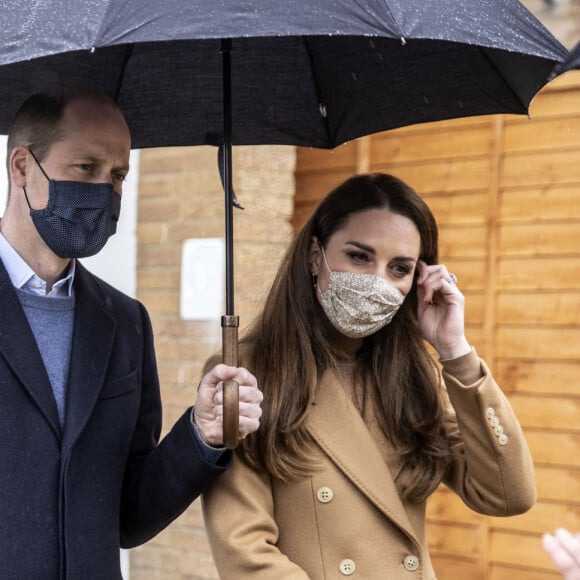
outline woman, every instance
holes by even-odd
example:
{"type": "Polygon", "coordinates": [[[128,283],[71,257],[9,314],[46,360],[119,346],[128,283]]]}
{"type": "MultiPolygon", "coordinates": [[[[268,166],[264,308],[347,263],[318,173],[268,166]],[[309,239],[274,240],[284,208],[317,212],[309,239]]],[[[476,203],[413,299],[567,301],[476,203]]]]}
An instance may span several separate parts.
{"type": "Polygon", "coordinates": [[[524,512],[534,504],[536,497],[532,462],[521,429],[507,400],[464,336],[464,298],[445,266],[437,264],[437,227],[429,208],[411,188],[391,175],[355,175],[328,195],[299,233],[281,265],[262,312],[241,345],[242,363],[256,375],[265,395],[260,430],[240,445],[232,469],[221,477],[203,499],[207,530],[220,578],[240,580],[325,579],[351,576],[363,579],[434,578],[425,536],[425,502],[441,481],[455,491],[469,507],[481,513],[502,516],[524,512]],[[433,348],[440,359],[442,374],[432,356],[433,348]]]}

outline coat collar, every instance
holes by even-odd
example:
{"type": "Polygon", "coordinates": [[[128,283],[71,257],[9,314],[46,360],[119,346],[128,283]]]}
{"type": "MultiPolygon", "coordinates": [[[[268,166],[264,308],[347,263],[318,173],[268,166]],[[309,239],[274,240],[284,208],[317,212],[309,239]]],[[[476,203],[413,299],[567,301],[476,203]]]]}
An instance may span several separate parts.
{"type": "Polygon", "coordinates": [[[61,437],[61,430],[56,403],[47,373],[35,339],[25,314],[3,263],[0,261],[0,325],[0,353],[28,393],[51,427],[57,438],[61,437]]]}
{"type": "Polygon", "coordinates": [[[359,413],[340,384],[334,373],[327,371],[318,384],[316,398],[307,420],[307,429],[320,447],[353,484],[383,513],[401,529],[415,544],[420,545],[394,482],[393,477],[375,441],[359,413]]]}

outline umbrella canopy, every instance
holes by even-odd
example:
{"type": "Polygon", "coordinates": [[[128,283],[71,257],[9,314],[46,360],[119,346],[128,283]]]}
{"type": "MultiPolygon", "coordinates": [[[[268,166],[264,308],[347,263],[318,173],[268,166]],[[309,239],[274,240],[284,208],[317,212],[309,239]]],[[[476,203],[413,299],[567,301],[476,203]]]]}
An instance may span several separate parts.
{"type": "Polygon", "coordinates": [[[232,144],[286,144],[331,148],[359,136],[410,124],[466,116],[496,113],[527,113],[530,100],[543,85],[554,64],[563,59],[567,52],[517,0],[483,0],[458,2],[454,0],[294,0],[167,0],[161,3],[151,0],[41,0],[29,3],[0,2],[1,21],[0,80],[0,132],[5,132],[18,105],[30,92],[64,86],[89,86],[114,96],[127,117],[135,148],[224,143],[221,39],[231,39],[232,144]]]}
{"type": "MultiPolygon", "coordinates": [[[[568,51],[516,0],[211,0],[39,0],[22,4],[0,0],[2,46],[0,50],[0,132],[6,133],[18,105],[33,92],[79,86],[95,89],[113,96],[126,116],[135,148],[204,144],[223,146],[226,231],[226,315],[222,318],[224,363],[237,364],[237,321],[233,305],[233,244],[231,168],[231,144],[282,144],[332,148],[356,137],[410,124],[491,113],[528,113],[529,103],[568,51]]],[[[237,445],[237,395],[234,384],[225,385],[224,439],[228,448],[237,445]]]]}

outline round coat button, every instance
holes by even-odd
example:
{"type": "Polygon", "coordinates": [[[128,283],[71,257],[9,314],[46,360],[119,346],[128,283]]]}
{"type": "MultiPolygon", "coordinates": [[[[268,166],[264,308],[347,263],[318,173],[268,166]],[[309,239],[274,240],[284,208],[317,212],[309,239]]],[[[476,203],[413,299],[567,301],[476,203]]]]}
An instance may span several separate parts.
{"type": "Polygon", "coordinates": [[[498,426],[500,423],[499,418],[496,416],[495,416],[489,419],[489,421],[491,426],[494,427],[498,426]]]}
{"type": "Polygon", "coordinates": [[[333,492],[331,488],[327,487],[321,487],[317,492],[317,496],[318,500],[322,503],[327,503],[333,500],[333,492]]]}
{"type": "Polygon", "coordinates": [[[491,407],[490,407],[486,410],[486,414],[488,418],[491,418],[495,416],[495,410],[491,407]]]}
{"type": "Polygon", "coordinates": [[[339,566],[339,570],[343,575],[348,576],[354,574],[354,573],[356,569],[356,565],[354,561],[350,559],[346,559],[342,560],[339,566]]]}
{"type": "Polygon", "coordinates": [[[507,444],[508,440],[508,439],[507,435],[503,434],[501,434],[498,438],[498,440],[499,444],[503,446],[507,444]]]}
{"type": "Polygon", "coordinates": [[[419,558],[413,555],[408,555],[403,559],[403,564],[406,570],[411,571],[416,571],[419,567],[420,563],[419,558]]]}
{"type": "Polygon", "coordinates": [[[496,425],[494,429],[494,433],[498,436],[502,435],[504,431],[503,427],[500,425],[496,425]]]}

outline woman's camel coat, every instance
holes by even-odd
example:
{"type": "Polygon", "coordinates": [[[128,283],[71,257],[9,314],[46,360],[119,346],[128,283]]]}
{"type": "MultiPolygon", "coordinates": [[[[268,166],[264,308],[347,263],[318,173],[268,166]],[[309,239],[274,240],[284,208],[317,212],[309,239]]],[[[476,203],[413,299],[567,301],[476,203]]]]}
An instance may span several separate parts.
{"type": "MultiPolygon", "coordinates": [[[[316,580],[343,579],[349,576],[363,580],[435,579],[425,536],[425,504],[401,501],[393,479],[406,476],[397,469],[397,461],[384,438],[373,425],[367,425],[333,374],[327,373],[319,384],[316,399],[307,418],[308,429],[317,445],[317,458],[321,468],[310,477],[286,484],[251,470],[236,457],[233,468],[221,476],[203,498],[204,516],[212,550],[220,576],[223,580],[316,580]]],[[[534,504],[536,496],[532,461],[520,427],[509,403],[481,360],[482,378],[467,387],[458,378],[468,379],[478,367],[477,354],[473,353],[444,364],[444,380],[457,417],[449,429],[460,429],[462,442],[454,447],[452,463],[444,481],[471,508],[482,513],[497,516],[510,516],[526,511],[534,504]]]]}

